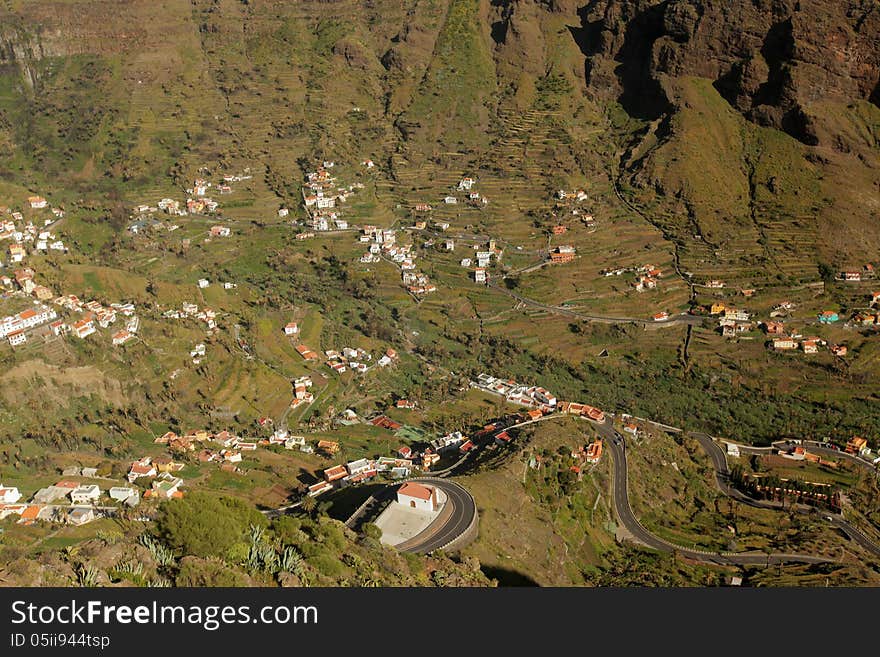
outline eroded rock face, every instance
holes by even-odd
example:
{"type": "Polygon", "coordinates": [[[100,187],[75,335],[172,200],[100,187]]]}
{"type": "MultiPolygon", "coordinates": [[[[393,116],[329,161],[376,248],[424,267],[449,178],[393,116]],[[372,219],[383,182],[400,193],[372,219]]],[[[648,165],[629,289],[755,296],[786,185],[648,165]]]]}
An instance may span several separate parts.
{"type": "Polygon", "coordinates": [[[631,114],[656,119],[675,102],[664,89],[663,78],[690,75],[714,79],[716,88],[738,111],[754,122],[780,128],[807,144],[816,144],[824,137],[811,107],[825,100],[865,100],[880,105],[880,8],[874,0],[596,0],[581,10],[580,44],[588,58],[587,75],[595,92],[616,94],[631,114]]]}

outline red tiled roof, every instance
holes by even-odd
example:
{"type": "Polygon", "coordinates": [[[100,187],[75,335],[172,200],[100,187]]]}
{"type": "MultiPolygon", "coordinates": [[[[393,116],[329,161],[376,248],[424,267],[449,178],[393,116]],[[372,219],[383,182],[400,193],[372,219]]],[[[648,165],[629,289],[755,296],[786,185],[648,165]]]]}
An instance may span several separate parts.
{"type": "Polygon", "coordinates": [[[404,495],[424,500],[430,500],[433,494],[433,489],[414,482],[407,482],[398,489],[398,494],[404,495]]]}

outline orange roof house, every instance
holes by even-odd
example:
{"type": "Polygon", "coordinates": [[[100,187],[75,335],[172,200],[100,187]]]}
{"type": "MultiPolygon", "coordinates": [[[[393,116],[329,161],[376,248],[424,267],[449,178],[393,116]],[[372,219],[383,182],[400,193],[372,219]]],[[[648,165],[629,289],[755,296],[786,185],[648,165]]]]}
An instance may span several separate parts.
{"type": "Polygon", "coordinates": [[[586,456],[586,461],[593,463],[597,463],[601,458],[603,450],[603,441],[600,439],[593,442],[587,447],[586,456]]]}
{"type": "Polygon", "coordinates": [[[399,493],[420,499],[427,500],[431,498],[434,492],[433,489],[414,482],[407,482],[399,489],[399,493]]]}
{"type": "Polygon", "coordinates": [[[21,524],[31,524],[39,518],[39,514],[43,507],[36,505],[29,505],[21,512],[19,522],[21,524]]]}
{"type": "Polygon", "coordinates": [[[347,468],[343,465],[337,465],[323,471],[325,480],[328,482],[332,482],[343,478],[348,475],[347,468]]]}
{"type": "Polygon", "coordinates": [[[846,444],[846,452],[852,454],[860,454],[867,450],[867,440],[864,438],[855,436],[846,444]]]}
{"type": "Polygon", "coordinates": [[[317,449],[331,455],[337,453],[339,450],[339,443],[334,441],[323,440],[319,440],[317,444],[317,449]]]}

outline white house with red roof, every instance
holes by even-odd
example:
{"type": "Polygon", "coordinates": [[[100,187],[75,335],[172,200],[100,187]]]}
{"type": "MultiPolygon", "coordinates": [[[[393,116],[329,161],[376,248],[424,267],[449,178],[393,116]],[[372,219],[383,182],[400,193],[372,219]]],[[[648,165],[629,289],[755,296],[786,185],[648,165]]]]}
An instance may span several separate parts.
{"type": "Polygon", "coordinates": [[[76,336],[83,339],[96,332],[94,322],[90,319],[85,319],[85,318],[72,324],[71,329],[76,336]]]}
{"type": "Polygon", "coordinates": [[[17,487],[7,487],[0,483],[0,504],[15,504],[22,497],[17,487]]]}
{"type": "Polygon", "coordinates": [[[406,482],[397,490],[397,503],[407,507],[433,512],[437,510],[437,493],[434,487],[428,486],[415,482],[406,482]]]}
{"type": "Polygon", "coordinates": [[[145,457],[133,463],[132,464],[128,476],[127,475],[128,481],[133,483],[137,479],[143,477],[154,477],[158,474],[156,469],[149,457],[145,457]]]}

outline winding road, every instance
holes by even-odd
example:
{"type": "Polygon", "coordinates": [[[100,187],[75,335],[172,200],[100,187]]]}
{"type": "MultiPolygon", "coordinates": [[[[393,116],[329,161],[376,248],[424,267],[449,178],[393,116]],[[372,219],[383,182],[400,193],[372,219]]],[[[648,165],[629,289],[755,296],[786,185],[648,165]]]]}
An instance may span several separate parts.
{"type": "MultiPolygon", "coordinates": [[[[761,508],[779,511],[783,508],[778,503],[774,503],[749,497],[730,484],[730,474],[725,453],[721,446],[707,434],[698,432],[690,433],[700,444],[710,457],[716,474],[716,480],[719,490],[726,495],[733,498],[742,503],[757,508],[761,508]]],[[[827,512],[822,515],[827,522],[842,532],[851,540],[875,555],[880,555],[880,546],[871,539],[859,529],[844,519],[842,515],[827,512]]],[[[813,447],[814,451],[826,453],[830,456],[839,457],[844,454],[836,450],[813,447]]],[[[794,508],[799,512],[809,514],[815,513],[815,509],[804,506],[794,508]]],[[[867,464],[856,457],[850,457],[861,465],[867,464]]]]}
{"type": "Polygon", "coordinates": [[[614,464],[613,477],[613,497],[615,510],[621,524],[638,544],[663,552],[672,552],[700,562],[724,565],[764,565],[795,562],[804,563],[821,563],[833,561],[831,559],[812,555],[796,554],[752,552],[748,553],[718,552],[688,548],[666,541],[647,530],[636,517],[630,505],[628,493],[628,481],[625,438],[613,429],[608,419],[605,423],[596,425],[613,457],[614,464]]]}
{"type": "Polygon", "coordinates": [[[437,478],[417,478],[408,480],[436,487],[446,492],[447,501],[439,516],[423,531],[396,547],[399,551],[425,553],[445,548],[465,534],[477,520],[477,510],[475,502],[469,492],[456,482],[437,478]]]}
{"type": "Polygon", "coordinates": [[[630,323],[647,326],[666,326],[679,324],[690,325],[700,325],[703,321],[703,317],[685,314],[671,316],[664,320],[657,321],[650,319],[627,317],[620,317],[588,314],[575,311],[564,307],[544,304],[516,293],[500,285],[495,281],[490,280],[486,285],[528,306],[546,311],[554,314],[571,317],[593,322],[611,324],[630,323]]]}

